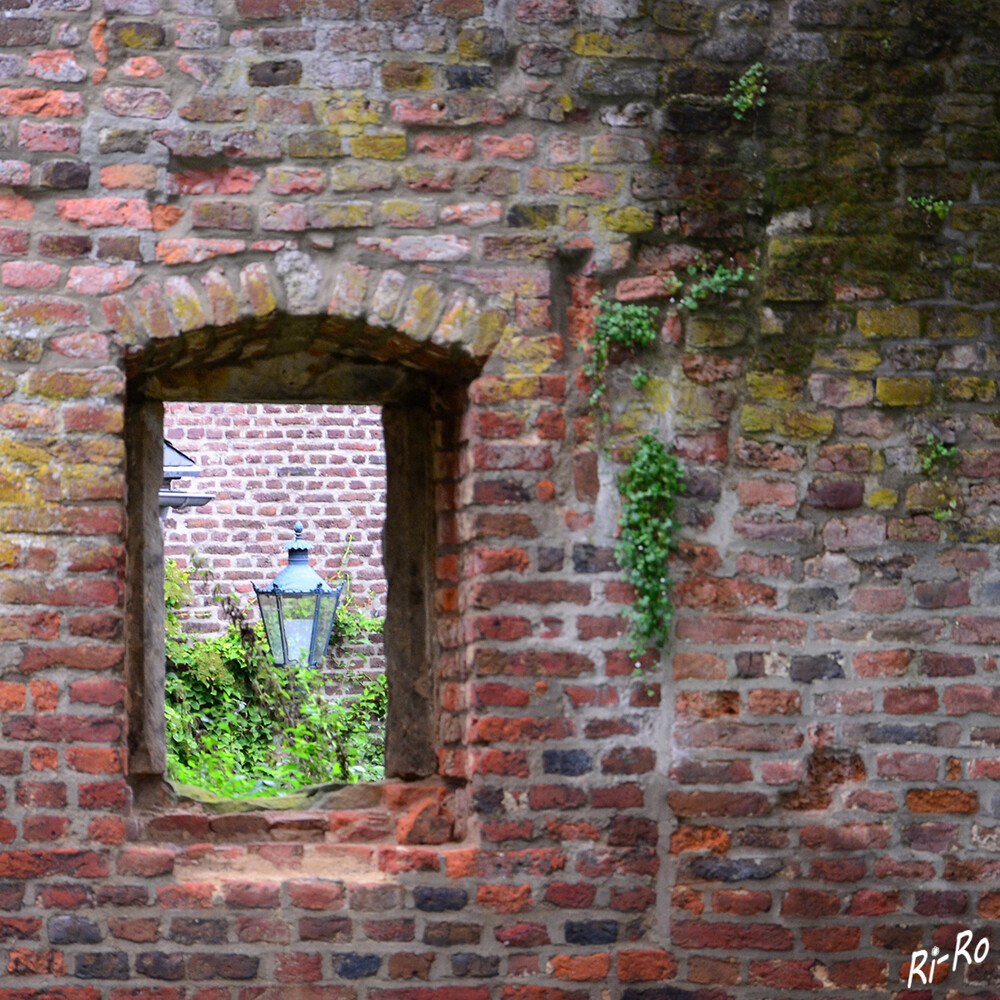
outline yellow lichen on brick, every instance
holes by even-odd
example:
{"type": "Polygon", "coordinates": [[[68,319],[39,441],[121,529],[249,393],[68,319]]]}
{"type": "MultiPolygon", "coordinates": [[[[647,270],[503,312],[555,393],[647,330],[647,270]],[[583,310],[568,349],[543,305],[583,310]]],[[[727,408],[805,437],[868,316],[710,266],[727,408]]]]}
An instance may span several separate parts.
{"type": "Polygon", "coordinates": [[[756,401],[770,400],[783,401],[796,401],[802,398],[803,383],[802,379],[792,375],[766,373],[762,372],[748,372],[746,380],[750,398],[756,401]]]}
{"type": "Polygon", "coordinates": [[[350,142],[352,155],[356,157],[386,160],[397,160],[406,157],[406,137],[402,134],[390,134],[388,135],[363,135],[354,137],[350,142]]]}
{"type": "Polygon", "coordinates": [[[120,44],[128,48],[144,48],[148,47],[149,41],[148,37],[143,33],[131,27],[122,27],[117,34],[117,39],[120,44]]]}
{"type": "Polygon", "coordinates": [[[124,496],[124,475],[120,470],[91,464],[82,464],[63,469],[60,476],[61,494],[64,499],[74,500],[119,499],[124,496]]]}
{"type": "MultiPolygon", "coordinates": [[[[503,337],[511,335],[515,329],[508,321],[508,315],[503,310],[489,310],[481,314],[470,346],[473,354],[480,357],[490,354],[495,346],[503,337]]],[[[532,377],[511,380],[520,383],[528,380],[533,387],[537,388],[537,379],[532,377]]]]}
{"type": "MultiPolygon", "coordinates": [[[[577,55],[588,57],[603,57],[611,55],[614,51],[616,44],[609,35],[597,32],[580,32],[573,37],[572,50],[577,55]]],[[[617,43],[619,47],[622,43],[617,43]]]]}
{"type": "Polygon", "coordinates": [[[383,118],[384,106],[379,102],[360,96],[347,99],[333,100],[328,103],[325,108],[320,110],[320,115],[328,124],[335,125],[349,123],[358,125],[377,124],[381,122],[383,118]]]}
{"type": "Polygon", "coordinates": [[[403,317],[398,326],[400,331],[421,339],[429,335],[434,326],[443,299],[435,284],[424,283],[413,288],[405,308],[403,317]]]}
{"type": "Polygon", "coordinates": [[[740,321],[696,316],[689,316],[685,321],[685,333],[687,346],[694,349],[733,347],[741,343],[746,337],[746,327],[740,321]]]}
{"type": "Polygon", "coordinates": [[[170,308],[179,329],[183,331],[193,330],[206,325],[208,321],[197,295],[189,292],[184,294],[179,294],[171,299],[170,308]]]}
{"type": "Polygon", "coordinates": [[[7,427],[15,426],[19,428],[30,429],[53,429],[56,424],[56,408],[39,404],[6,403],[0,406],[0,421],[7,427]]]}
{"type": "Polygon", "coordinates": [[[572,50],[576,55],[593,58],[663,58],[663,41],[654,34],[641,34],[623,38],[600,32],[580,32],[575,35],[572,42],[572,50]]]}
{"type": "Polygon", "coordinates": [[[980,336],[983,332],[984,314],[955,310],[948,310],[944,316],[930,315],[928,322],[927,335],[932,338],[941,337],[950,337],[966,339],[980,336]]]}
{"type": "Polygon", "coordinates": [[[273,313],[277,308],[277,303],[270,284],[266,270],[257,265],[252,265],[241,273],[241,285],[246,299],[255,315],[261,317],[273,313]]]}
{"type": "Polygon", "coordinates": [[[655,412],[661,414],[669,412],[673,407],[674,396],[668,379],[651,375],[642,390],[643,401],[655,412]]]}
{"type": "Polygon", "coordinates": [[[25,473],[6,463],[0,463],[0,504],[11,504],[19,506],[37,506],[42,502],[38,492],[37,484],[33,483],[29,486],[29,481],[25,473]]]}
{"type": "Polygon", "coordinates": [[[876,399],[888,407],[923,405],[931,401],[933,394],[933,384],[930,379],[906,377],[881,377],[876,380],[876,399]]]}
{"type": "Polygon", "coordinates": [[[816,412],[804,410],[764,406],[757,404],[748,404],[741,410],[741,429],[748,433],[775,432],[785,436],[799,438],[825,438],[834,431],[834,420],[831,413],[824,411],[816,412]]]}
{"type": "Polygon", "coordinates": [[[8,541],[0,540],[0,569],[14,569],[18,564],[20,556],[20,547],[16,544],[8,541]]]}
{"type": "Polygon", "coordinates": [[[553,351],[553,343],[560,343],[547,337],[535,337],[515,336],[505,340],[498,353],[503,357],[505,373],[512,375],[523,374],[541,374],[549,369],[558,358],[560,351],[553,351]]]}
{"type": "Polygon", "coordinates": [[[942,493],[942,487],[937,483],[925,479],[912,484],[907,489],[905,495],[905,504],[908,510],[914,513],[926,513],[933,512],[938,506],[942,493]]]}
{"type": "Polygon", "coordinates": [[[790,410],[784,412],[780,427],[781,433],[787,436],[799,438],[824,438],[830,435],[834,429],[834,418],[830,412],[815,412],[803,410],[790,410]]]}
{"type": "Polygon", "coordinates": [[[675,380],[673,407],[675,418],[675,425],[678,429],[691,430],[707,429],[719,427],[728,414],[728,407],[720,404],[720,393],[716,388],[699,385],[681,377],[675,380]]]}
{"type": "Polygon", "coordinates": [[[818,351],[815,356],[815,365],[819,368],[828,369],[847,370],[857,372],[867,372],[872,370],[880,364],[882,359],[878,351],[871,349],[838,348],[831,351],[818,351]]]}
{"type": "Polygon", "coordinates": [[[420,203],[405,199],[396,198],[383,201],[380,206],[383,219],[390,220],[393,225],[408,227],[426,225],[421,219],[427,212],[426,207],[420,203]]]}
{"type": "Polygon", "coordinates": [[[870,493],[866,501],[867,505],[872,508],[878,510],[891,510],[897,504],[899,496],[897,491],[886,488],[881,488],[875,490],[870,493]]]}
{"type": "Polygon", "coordinates": [[[742,430],[747,433],[754,433],[773,431],[779,423],[779,412],[773,408],[757,405],[747,405],[742,408],[740,420],[742,430]]]}
{"type": "Polygon", "coordinates": [[[917,309],[909,307],[893,307],[881,309],[860,309],[857,316],[857,325],[862,336],[868,338],[892,338],[899,339],[914,338],[920,336],[920,315],[917,309]]]}
{"type": "Polygon", "coordinates": [[[89,463],[106,467],[122,465],[125,459],[124,442],[119,438],[93,438],[88,441],[75,441],[64,439],[51,450],[49,457],[60,463],[89,463]]]}
{"type": "Polygon", "coordinates": [[[475,305],[472,299],[456,292],[447,305],[432,338],[436,343],[452,343],[463,339],[467,331],[471,328],[476,315],[475,305]]]}
{"type": "Polygon", "coordinates": [[[997,385],[994,380],[982,377],[967,376],[949,378],[945,384],[945,394],[947,399],[951,400],[969,402],[975,401],[982,402],[989,402],[997,397],[997,385]]]}
{"type": "Polygon", "coordinates": [[[655,225],[655,220],[653,214],[633,206],[628,206],[618,209],[609,209],[604,211],[604,217],[607,228],[612,231],[632,234],[651,231],[655,225]]]}

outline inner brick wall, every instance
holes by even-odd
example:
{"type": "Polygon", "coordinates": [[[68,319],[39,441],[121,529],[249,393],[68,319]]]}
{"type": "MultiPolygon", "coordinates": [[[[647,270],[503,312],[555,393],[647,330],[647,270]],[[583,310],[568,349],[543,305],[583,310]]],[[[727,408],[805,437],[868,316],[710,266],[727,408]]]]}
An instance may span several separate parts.
{"type": "Polygon", "coordinates": [[[193,580],[195,613],[188,618],[189,631],[216,635],[223,627],[223,617],[213,597],[214,587],[239,595],[241,605],[256,607],[250,582],[266,586],[286,563],[295,521],[302,520],[312,566],[325,580],[348,578],[354,603],[372,617],[385,617],[385,588],[381,536],[385,505],[385,458],[379,408],[286,404],[167,404],[165,408],[164,435],[198,464],[200,476],[174,482],[172,490],[211,494],[214,498],[207,506],[168,511],[164,529],[164,555],[190,567],[193,552],[211,569],[212,581],[193,580]]]}

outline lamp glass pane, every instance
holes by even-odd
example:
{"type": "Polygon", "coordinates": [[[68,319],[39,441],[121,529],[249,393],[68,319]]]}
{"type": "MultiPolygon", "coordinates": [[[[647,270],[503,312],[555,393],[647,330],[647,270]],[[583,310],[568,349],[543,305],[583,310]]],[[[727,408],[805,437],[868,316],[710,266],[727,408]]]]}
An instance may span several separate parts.
{"type": "Polygon", "coordinates": [[[313,639],[313,630],[318,594],[285,594],[283,600],[283,617],[289,662],[298,662],[306,659],[311,651],[313,639]]]}
{"type": "Polygon", "coordinates": [[[340,587],[336,591],[319,596],[319,616],[310,663],[320,664],[325,656],[340,596],[340,587]]]}
{"type": "Polygon", "coordinates": [[[277,663],[284,663],[284,652],[282,643],[280,621],[278,610],[278,595],[273,592],[260,591],[255,587],[258,602],[272,659],[277,663]]]}

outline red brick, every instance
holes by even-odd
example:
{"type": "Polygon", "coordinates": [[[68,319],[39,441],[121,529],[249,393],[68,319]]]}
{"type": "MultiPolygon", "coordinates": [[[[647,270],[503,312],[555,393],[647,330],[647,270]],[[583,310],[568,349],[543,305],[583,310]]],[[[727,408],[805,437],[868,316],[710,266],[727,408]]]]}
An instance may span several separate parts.
{"type": "Polygon", "coordinates": [[[886,713],[895,715],[935,713],[938,708],[938,695],[936,689],[931,687],[909,687],[907,688],[888,688],[883,693],[883,708],[886,713]]]}
{"type": "Polygon", "coordinates": [[[519,133],[511,136],[504,136],[486,135],[481,137],[480,142],[483,156],[489,159],[505,158],[518,160],[531,157],[535,151],[535,137],[529,133],[519,133]]]}
{"type": "Polygon", "coordinates": [[[763,891],[732,890],[720,890],[713,893],[712,902],[714,913],[729,913],[742,916],[750,916],[766,912],[771,908],[771,894],[763,891]]]}
{"type": "Polygon", "coordinates": [[[802,620],[777,618],[756,618],[722,615],[713,615],[698,619],[686,618],[679,619],[676,626],[676,632],[679,639],[688,641],[721,644],[746,643],[763,643],[781,641],[799,646],[804,640],[806,632],[805,624],[802,620]]]}
{"type": "Polygon", "coordinates": [[[288,886],[289,898],[294,906],[306,909],[332,911],[342,909],[345,901],[345,891],[342,883],[320,880],[289,881],[288,886]]]}
{"type": "Polygon", "coordinates": [[[175,851],[165,848],[128,848],[119,855],[117,861],[117,870],[119,874],[149,877],[172,873],[174,865],[175,851]]]}
{"type": "Polygon", "coordinates": [[[900,676],[905,673],[912,658],[912,651],[907,649],[897,649],[895,650],[869,651],[860,652],[855,654],[852,661],[853,668],[859,677],[893,677],[900,676]]]}
{"type": "Polygon", "coordinates": [[[176,884],[161,886],[157,888],[157,905],[165,909],[171,910],[175,909],[208,908],[212,905],[214,887],[212,883],[181,882],[176,884]]]}
{"type": "Polygon", "coordinates": [[[552,976],[559,979],[584,982],[589,981],[605,981],[610,971],[610,955],[606,953],[598,953],[589,955],[556,954],[551,957],[548,964],[552,976]]]}
{"type": "Polygon", "coordinates": [[[151,943],[159,940],[159,920],[155,918],[127,917],[108,917],[108,930],[114,938],[139,943],[151,943]]]}
{"type": "Polygon", "coordinates": [[[797,990],[820,989],[824,983],[817,973],[822,971],[821,965],[813,959],[797,960],[761,960],[751,961],[749,969],[749,981],[751,985],[759,987],[768,987],[786,990],[797,990]]]}
{"type": "Polygon", "coordinates": [[[63,270],[57,265],[38,262],[6,262],[0,268],[0,274],[5,285],[13,287],[40,288],[52,287],[58,283],[63,270]]]}
{"type": "Polygon", "coordinates": [[[142,199],[125,199],[114,197],[104,198],[88,198],[58,201],[56,207],[59,218],[76,223],[86,228],[92,228],[114,226],[126,226],[136,229],[153,229],[149,205],[142,199]]]}
{"type": "Polygon", "coordinates": [[[978,798],[976,792],[966,792],[956,788],[934,788],[936,789],[911,790],[907,793],[906,802],[911,812],[920,813],[976,813],[978,809],[978,798]]]}
{"type": "Polygon", "coordinates": [[[322,977],[322,955],[312,953],[295,952],[291,953],[280,953],[275,956],[276,965],[275,972],[275,978],[280,982],[294,983],[299,982],[312,982],[319,981],[322,977]]]}
{"type": "Polygon", "coordinates": [[[644,911],[655,905],[655,895],[650,888],[637,888],[628,890],[622,890],[612,889],[610,893],[609,904],[612,909],[622,911],[644,911]]]}
{"type": "Polygon", "coordinates": [[[477,903],[486,908],[495,910],[500,913],[513,913],[522,912],[531,908],[532,904],[532,894],[530,885],[494,885],[482,884],[477,888],[476,899],[477,903]]]}
{"type": "Polygon", "coordinates": [[[27,690],[25,685],[13,682],[0,682],[0,711],[7,712],[19,712],[25,710],[27,690]]]}
{"type": "Polygon", "coordinates": [[[838,988],[855,990],[864,989],[870,990],[884,988],[888,977],[888,963],[873,957],[867,957],[833,964],[828,967],[830,980],[838,988]]]}
{"type": "Polygon", "coordinates": [[[673,928],[672,939],[675,946],[684,948],[742,950],[747,948],[760,950],[779,951],[791,950],[794,942],[791,930],[771,924],[737,924],[724,922],[705,924],[687,921],[678,921],[673,928]]]}
{"type": "Polygon", "coordinates": [[[622,982],[652,982],[669,980],[676,976],[678,969],[678,962],[666,951],[651,949],[620,951],[616,957],[616,966],[618,978],[622,982]]]}
{"type": "Polygon", "coordinates": [[[811,919],[840,914],[843,905],[842,900],[831,893],[817,890],[803,889],[790,889],[783,896],[781,907],[781,914],[787,916],[801,916],[811,919]]]}
{"type": "Polygon", "coordinates": [[[902,898],[898,891],[859,890],[852,897],[848,913],[855,916],[880,916],[899,911],[902,906],[902,898]]]}
{"type": "Polygon", "coordinates": [[[418,133],[414,138],[414,146],[415,152],[437,159],[467,160],[473,156],[473,136],[467,133],[458,133],[442,135],[436,135],[429,133],[418,133]]]}

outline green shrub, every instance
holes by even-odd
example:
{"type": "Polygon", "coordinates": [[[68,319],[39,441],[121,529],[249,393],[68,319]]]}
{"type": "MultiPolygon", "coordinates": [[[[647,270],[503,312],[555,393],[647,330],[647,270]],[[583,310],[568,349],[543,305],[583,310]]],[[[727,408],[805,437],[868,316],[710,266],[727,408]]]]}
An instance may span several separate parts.
{"type": "MultiPolygon", "coordinates": [[[[373,678],[361,671],[325,673],[302,664],[275,667],[268,654],[261,625],[252,623],[230,594],[219,598],[230,624],[223,635],[211,638],[186,636],[179,612],[191,601],[190,573],[168,559],[166,566],[166,715],[168,774],[175,781],[203,787],[226,798],[287,793],[319,783],[380,780],[384,767],[384,721],[388,694],[384,674],[373,678]],[[325,691],[330,682],[358,686],[358,692],[333,700],[325,691]]],[[[381,622],[349,599],[339,608],[335,635],[345,653],[352,642],[381,630],[381,622]]]]}

